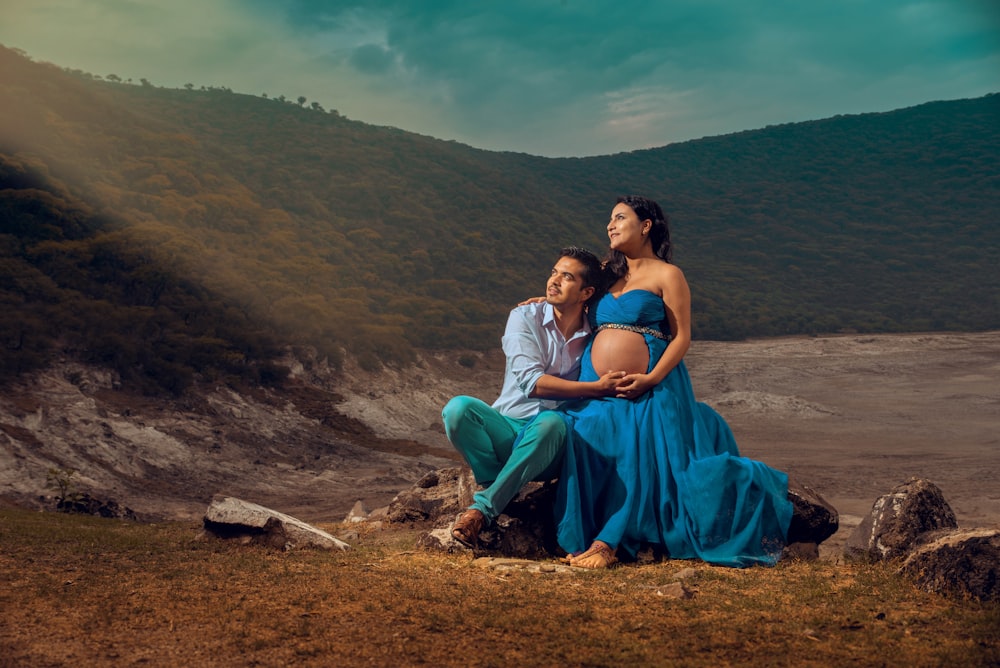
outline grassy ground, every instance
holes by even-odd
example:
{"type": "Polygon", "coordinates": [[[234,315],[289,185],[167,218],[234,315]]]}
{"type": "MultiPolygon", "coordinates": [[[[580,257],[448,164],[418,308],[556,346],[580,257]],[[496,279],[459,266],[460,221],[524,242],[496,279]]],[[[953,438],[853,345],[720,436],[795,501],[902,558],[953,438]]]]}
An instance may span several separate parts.
{"type": "Polygon", "coordinates": [[[0,666],[106,665],[191,666],[360,665],[591,666],[652,665],[689,666],[840,666],[1000,666],[1000,605],[951,599],[917,590],[890,567],[812,562],[739,570],[681,561],[619,567],[605,572],[526,572],[483,568],[470,557],[414,550],[412,532],[366,529],[349,552],[292,551],[287,553],[203,536],[199,525],[173,523],[146,525],[71,515],[0,510],[0,666]],[[661,595],[682,568],[694,568],[692,599],[677,599],[661,595]]]}

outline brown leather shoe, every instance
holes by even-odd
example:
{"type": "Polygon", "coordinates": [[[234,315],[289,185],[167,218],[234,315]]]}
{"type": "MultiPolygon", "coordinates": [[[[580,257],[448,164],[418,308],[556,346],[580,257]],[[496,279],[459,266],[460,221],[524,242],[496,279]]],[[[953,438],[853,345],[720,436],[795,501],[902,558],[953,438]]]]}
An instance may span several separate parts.
{"type": "Polygon", "coordinates": [[[473,508],[469,508],[458,517],[451,532],[453,538],[467,547],[472,548],[477,547],[479,535],[486,523],[486,519],[482,512],[473,508]]]}

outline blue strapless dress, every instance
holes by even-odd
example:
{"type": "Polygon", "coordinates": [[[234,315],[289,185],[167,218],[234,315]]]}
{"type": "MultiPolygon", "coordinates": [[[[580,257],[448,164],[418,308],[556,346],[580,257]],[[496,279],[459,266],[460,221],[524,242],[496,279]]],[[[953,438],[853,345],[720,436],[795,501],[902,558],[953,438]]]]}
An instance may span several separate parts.
{"type": "MultiPolygon", "coordinates": [[[[657,546],[674,559],[698,558],[719,565],[773,564],[781,557],[793,508],[787,497],[787,474],[740,456],[733,435],[723,418],[707,404],[696,401],[686,366],[681,362],[654,388],[635,400],[611,397],[571,402],[560,407],[568,428],[567,446],[557,494],[556,513],[558,544],[569,553],[581,552],[597,538],[632,557],[645,544],[657,546]]],[[[662,299],[649,291],[631,290],[617,298],[607,293],[591,312],[592,324],[618,323],[659,329],[665,313],[662,299]]],[[[668,342],[645,334],[652,370],[668,342]]],[[[588,346],[582,362],[581,380],[596,380],[588,346]]]]}

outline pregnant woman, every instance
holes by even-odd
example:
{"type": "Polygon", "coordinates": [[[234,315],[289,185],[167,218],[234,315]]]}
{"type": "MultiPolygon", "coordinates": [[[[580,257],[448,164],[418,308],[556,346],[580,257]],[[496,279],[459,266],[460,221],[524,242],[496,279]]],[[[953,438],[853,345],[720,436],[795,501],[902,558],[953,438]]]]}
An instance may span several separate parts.
{"type": "Polygon", "coordinates": [[[606,267],[610,289],[589,315],[596,334],[583,357],[580,381],[594,380],[610,369],[627,371],[616,396],[571,403],[563,410],[569,433],[556,506],[559,542],[572,565],[598,569],[615,563],[619,555],[633,557],[643,545],[652,545],[676,559],[695,558],[721,565],[773,564],[781,555],[792,514],[786,474],[739,455],[732,433],[722,417],[707,405],[696,401],[683,359],[691,341],[690,292],[682,271],[670,262],[670,240],[667,222],[657,202],[633,195],[618,199],[607,228],[610,246],[606,267]]]}

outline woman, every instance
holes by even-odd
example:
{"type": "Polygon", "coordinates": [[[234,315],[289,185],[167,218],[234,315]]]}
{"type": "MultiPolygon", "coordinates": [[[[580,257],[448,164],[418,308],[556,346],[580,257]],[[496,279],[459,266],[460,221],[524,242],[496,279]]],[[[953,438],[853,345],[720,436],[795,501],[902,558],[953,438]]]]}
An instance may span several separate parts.
{"type": "Polygon", "coordinates": [[[607,262],[609,291],[591,312],[591,323],[597,333],[584,355],[580,381],[594,380],[608,370],[626,370],[616,396],[575,402],[563,410],[569,433],[557,500],[558,541],[573,566],[604,568],[616,562],[618,554],[633,556],[644,543],[659,547],[672,558],[696,558],[722,565],[773,564],[780,556],[792,514],[786,474],[740,456],[729,426],[712,408],[696,401],[683,359],[691,340],[690,292],[682,271],[670,262],[671,251],[668,222],[656,202],[631,195],[618,199],[607,228],[610,244],[607,262]]]}

